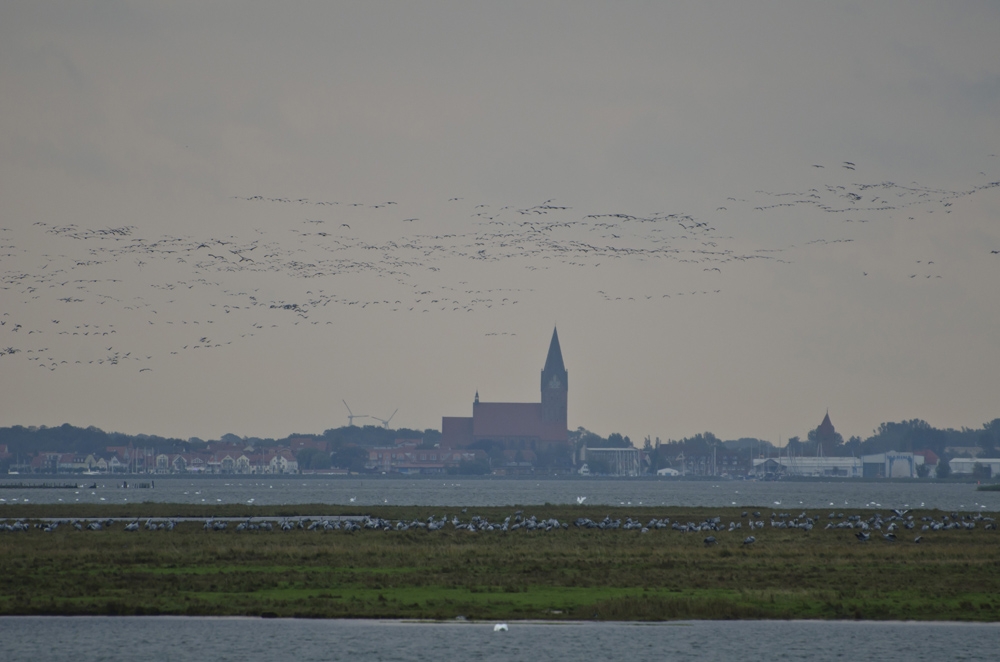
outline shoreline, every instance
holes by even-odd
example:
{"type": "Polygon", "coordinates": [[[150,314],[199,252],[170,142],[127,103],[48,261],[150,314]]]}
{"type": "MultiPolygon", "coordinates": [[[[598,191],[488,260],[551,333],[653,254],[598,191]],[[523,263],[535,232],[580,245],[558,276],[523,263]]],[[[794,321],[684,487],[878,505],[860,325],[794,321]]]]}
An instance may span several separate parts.
{"type": "MultiPolygon", "coordinates": [[[[291,620],[307,621],[326,620],[342,623],[349,622],[370,625],[386,624],[393,625],[475,627],[492,627],[497,620],[452,619],[442,620],[407,618],[395,618],[375,617],[371,618],[343,617],[322,619],[297,617],[282,617],[274,618],[250,615],[216,616],[184,615],[172,614],[146,615],[58,614],[53,615],[41,614],[0,614],[0,620],[10,620],[36,618],[47,619],[67,618],[76,620],[112,618],[116,620],[203,620],[230,621],[291,620]]],[[[863,626],[868,625],[936,626],[966,626],[972,628],[1000,628],[1000,621],[934,620],[809,619],[791,618],[787,619],[740,619],[740,623],[772,623],[807,624],[826,623],[863,626]]],[[[618,626],[628,626],[640,628],[655,627],[691,627],[701,624],[718,624],[729,621],[694,619],[682,619],[666,621],[646,621],[624,620],[613,621],[524,619],[511,621],[507,624],[553,627],[570,627],[599,625],[618,626]]]]}

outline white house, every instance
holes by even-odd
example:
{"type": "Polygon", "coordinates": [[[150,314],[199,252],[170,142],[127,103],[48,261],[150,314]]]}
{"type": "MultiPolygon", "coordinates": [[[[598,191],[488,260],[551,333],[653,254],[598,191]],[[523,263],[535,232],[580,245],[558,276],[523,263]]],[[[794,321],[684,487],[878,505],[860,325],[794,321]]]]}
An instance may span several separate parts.
{"type": "Polygon", "coordinates": [[[955,458],[949,461],[952,472],[956,474],[971,474],[975,465],[979,464],[991,469],[991,476],[995,477],[1000,475],[1000,459],[990,458],[955,458]]]}

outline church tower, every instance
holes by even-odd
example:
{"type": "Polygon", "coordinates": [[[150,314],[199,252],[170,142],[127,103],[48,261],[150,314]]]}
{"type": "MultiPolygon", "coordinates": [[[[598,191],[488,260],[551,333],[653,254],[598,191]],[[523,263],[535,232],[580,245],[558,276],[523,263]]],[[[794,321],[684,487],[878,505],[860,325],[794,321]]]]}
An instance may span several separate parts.
{"type": "Polygon", "coordinates": [[[567,418],[568,373],[564,366],[557,330],[554,329],[544,367],[541,373],[541,392],[542,420],[546,422],[558,423],[566,428],[567,418]]]}

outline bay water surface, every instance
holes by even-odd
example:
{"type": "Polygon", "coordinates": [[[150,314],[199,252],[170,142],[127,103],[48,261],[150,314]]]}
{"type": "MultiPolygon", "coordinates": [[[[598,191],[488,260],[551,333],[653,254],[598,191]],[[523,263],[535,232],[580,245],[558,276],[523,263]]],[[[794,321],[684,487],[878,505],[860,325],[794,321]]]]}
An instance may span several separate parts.
{"type": "Polygon", "coordinates": [[[696,621],[649,624],[592,622],[547,623],[511,622],[508,631],[495,631],[493,623],[451,622],[443,623],[343,620],[269,620],[246,618],[152,617],[0,617],[0,638],[4,659],[13,662],[131,662],[143,660],[259,662],[288,659],[304,662],[337,660],[408,661],[474,660],[531,661],[627,660],[633,662],[673,660],[738,660],[742,662],[786,660],[833,661],[850,660],[904,660],[908,662],[995,660],[1000,638],[1000,624],[928,623],[924,622],[696,621]]]}
{"type": "Polygon", "coordinates": [[[735,480],[619,479],[587,477],[506,478],[450,476],[418,478],[338,477],[300,475],[248,476],[57,476],[46,477],[8,476],[0,479],[0,518],[3,505],[15,503],[132,503],[148,501],[161,503],[282,505],[286,504],[377,505],[402,505],[468,507],[558,504],[707,507],[747,507],[785,509],[921,508],[968,512],[1000,512],[1000,492],[979,492],[974,484],[930,481],[869,481],[855,480],[758,482],[735,480]],[[27,484],[75,485],[71,488],[24,488],[27,484]]]}

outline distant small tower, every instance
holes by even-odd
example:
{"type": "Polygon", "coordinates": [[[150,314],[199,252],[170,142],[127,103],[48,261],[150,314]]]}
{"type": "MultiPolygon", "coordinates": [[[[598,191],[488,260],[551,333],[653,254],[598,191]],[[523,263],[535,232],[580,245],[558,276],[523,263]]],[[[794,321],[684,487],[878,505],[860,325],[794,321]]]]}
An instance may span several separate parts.
{"type": "Polygon", "coordinates": [[[817,452],[823,456],[831,456],[838,444],[842,442],[842,438],[836,431],[830,419],[828,409],[826,414],[820,425],[816,428],[815,433],[810,435],[810,439],[814,438],[817,443],[817,452]]]}
{"type": "Polygon", "coordinates": [[[546,422],[559,423],[565,428],[567,421],[568,373],[564,366],[557,330],[554,328],[545,364],[541,374],[541,390],[542,420],[546,422]]]}
{"type": "Polygon", "coordinates": [[[832,437],[835,433],[835,429],[830,419],[828,409],[823,420],[817,429],[817,432],[821,439],[832,437]]]}

